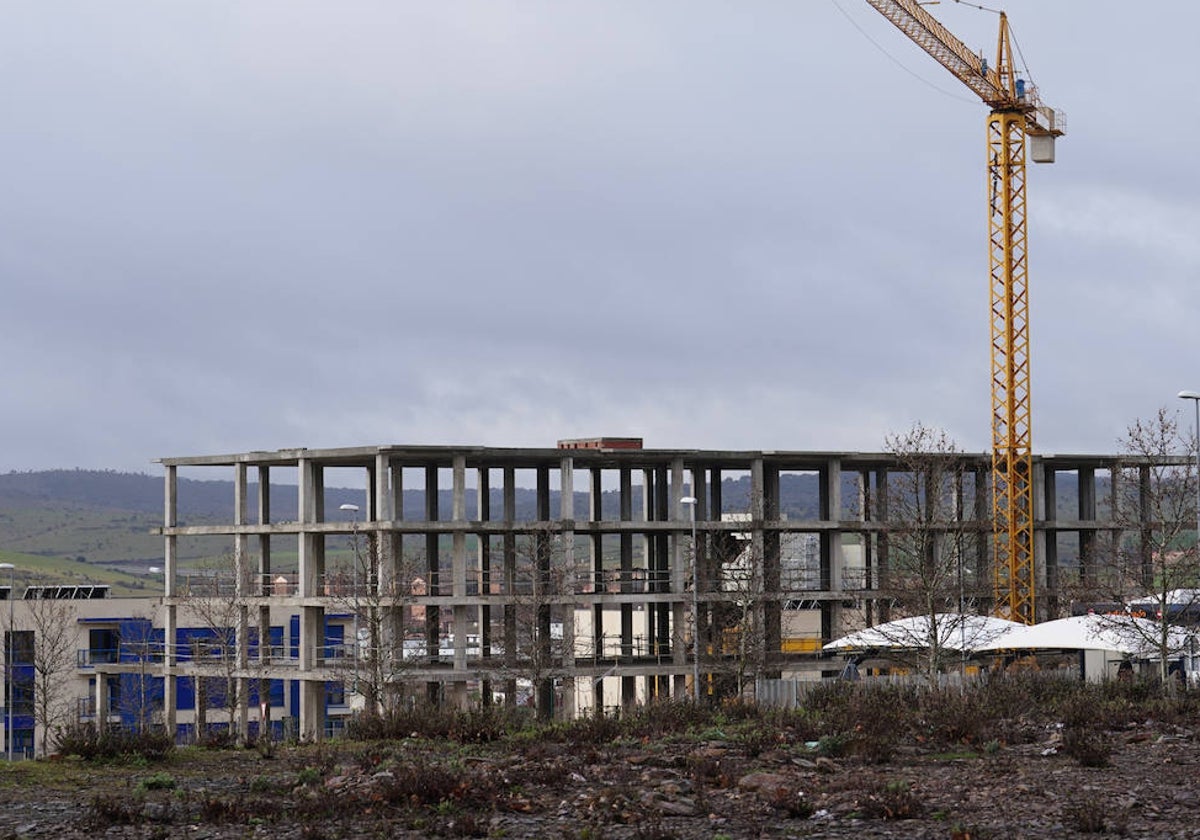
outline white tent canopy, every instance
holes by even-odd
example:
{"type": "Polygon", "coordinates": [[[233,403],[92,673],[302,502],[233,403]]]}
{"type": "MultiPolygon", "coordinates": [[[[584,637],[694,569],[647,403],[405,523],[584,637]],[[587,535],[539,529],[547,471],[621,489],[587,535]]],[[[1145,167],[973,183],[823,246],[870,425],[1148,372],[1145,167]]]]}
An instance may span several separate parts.
{"type": "MultiPolygon", "coordinates": [[[[1135,656],[1153,656],[1159,651],[1155,641],[1159,636],[1161,626],[1158,622],[1132,616],[1090,614],[1056,620],[1029,626],[1017,625],[1006,633],[976,647],[976,651],[1011,649],[1074,649],[1107,650],[1135,656]]],[[[1169,628],[1169,641],[1172,652],[1180,652],[1186,649],[1189,635],[1177,628],[1169,628]]]]}
{"type": "Polygon", "coordinates": [[[830,651],[851,651],[915,649],[929,648],[932,636],[932,628],[936,625],[938,645],[946,649],[971,651],[1023,625],[995,617],[952,613],[939,613],[932,618],[928,615],[905,618],[866,628],[826,644],[823,649],[830,651]]]}
{"type": "Polygon", "coordinates": [[[1185,606],[1200,603],[1200,589],[1188,588],[1169,589],[1166,593],[1149,593],[1143,597],[1134,599],[1131,603],[1142,604],[1157,604],[1161,602],[1169,606],[1185,606]]]}

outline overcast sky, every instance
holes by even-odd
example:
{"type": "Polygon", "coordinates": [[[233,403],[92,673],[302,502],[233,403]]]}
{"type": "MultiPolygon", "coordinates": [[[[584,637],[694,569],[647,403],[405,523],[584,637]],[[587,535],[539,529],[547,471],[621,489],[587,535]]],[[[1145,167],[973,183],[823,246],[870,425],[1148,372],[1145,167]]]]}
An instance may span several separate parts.
{"type": "MultiPolygon", "coordinates": [[[[551,446],[564,436],[642,436],[651,448],[881,450],[885,435],[919,422],[944,428],[968,451],[990,447],[984,105],[862,0],[551,0],[63,2],[0,5],[0,267],[4,297],[0,471],[70,467],[157,471],[153,458],[281,448],[392,444],[551,446]]],[[[1006,4],[1020,49],[1045,100],[1068,114],[1056,165],[1029,168],[1034,451],[1113,452],[1125,426],[1167,404],[1190,427],[1192,410],[1173,395],[1200,386],[1200,185],[1195,57],[1200,3],[1012,0],[1006,4]]],[[[971,47],[994,52],[997,16],[948,1],[929,8],[971,47]]]]}

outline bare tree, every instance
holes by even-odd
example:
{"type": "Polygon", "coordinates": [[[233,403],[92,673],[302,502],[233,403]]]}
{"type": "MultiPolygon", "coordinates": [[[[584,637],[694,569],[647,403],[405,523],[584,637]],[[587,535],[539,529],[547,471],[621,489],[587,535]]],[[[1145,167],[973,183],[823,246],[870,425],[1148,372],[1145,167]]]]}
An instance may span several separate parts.
{"type": "Polygon", "coordinates": [[[229,736],[236,743],[241,743],[245,735],[241,725],[241,712],[244,702],[240,673],[247,668],[248,616],[241,597],[245,589],[235,556],[228,554],[208,564],[186,608],[195,619],[195,625],[203,632],[191,640],[190,653],[197,667],[196,686],[198,709],[197,729],[207,728],[207,708],[215,702],[223,706],[227,715],[229,736]]]}
{"type": "MultiPolygon", "coordinates": [[[[767,602],[765,587],[763,547],[755,542],[748,532],[725,532],[716,533],[709,543],[709,554],[698,573],[701,597],[707,608],[707,621],[699,623],[701,671],[712,676],[714,695],[741,697],[766,665],[767,652],[764,608],[767,602]]],[[[730,515],[730,519],[750,521],[751,513],[730,515]]]]}
{"type": "Polygon", "coordinates": [[[348,611],[353,618],[351,642],[336,649],[330,644],[328,660],[352,691],[362,697],[364,714],[385,716],[395,711],[408,695],[408,675],[420,661],[406,652],[405,639],[422,635],[423,625],[418,627],[413,616],[413,606],[424,586],[417,572],[424,566],[423,557],[405,555],[395,549],[397,543],[391,535],[371,533],[364,535],[355,530],[351,537],[351,555],[346,561],[333,564],[327,576],[327,589],[340,609],[348,611]]]}
{"type": "Polygon", "coordinates": [[[33,632],[32,663],[34,675],[34,705],[35,729],[41,733],[41,742],[34,745],[38,755],[46,755],[48,739],[70,719],[71,699],[68,695],[74,674],[75,662],[75,612],[70,601],[44,597],[26,601],[28,621],[33,632]]]}
{"type": "Polygon", "coordinates": [[[976,589],[980,569],[975,567],[979,532],[967,515],[981,489],[975,485],[966,461],[956,444],[943,430],[927,427],[918,422],[906,432],[887,435],[884,449],[894,456],[898,466],[887,475],[874,503],[883,520],[877,569],[876,594],[882,619],[929,617],[919,622],[885,622],[876,626],[890,658],[932,677],[961,656],[953,630],[946,622],[964,628],[963,614],[968,612],[968,592],[976,589]]]}
{"type": "Polygon", "coordinates": [[[150,620],[140,616],[134,616],[125,625],[122,637],[119,641],[120,650],[116,652],[118,661],[132,663],[137,667],[130,673],[117,678],[122,681],[122,690],[119,695],[118,708],[122,716],[133,721],[133,725],[138,732],[145,732],[158,722],[161,711],[161,696],[156,689],[157,672],[163,655],[162,644],[155,637],[153,625],[150,620]]]}
{"type": "Polygon", "coordinates": [[[1190,536],[1196,529],[1197,475],[1192,452],[1197,451],[1194,435],[1181,430],[1177,415],[1162,407],[1153,418],[1135,420],[1119,443],[1124,459],[1113,472],[1112,507],[1113,531],[1099,546],[1106,562],[1081,584],[1089,601],[1098,599],[1117,606],[1104,623],[1157,660],[1161,678],[1167,685],[1171,660],[1181,655],[1181,634],[1175,626],[1186,621],[1191,624],[1200,605],[1200,569],[1196,540],[1190,536]],[[1152,621],[1131,621],[1127,617],[1139,615],[1152,621]]]}
{"type": "Polygon", "coordinates": [[[546,719],[553,715],[556,679],[567,674],[575,653],[573,634],[567,630],[573,623],[578,590],[588,579],[585,566],[574,561],[575,553],[567,550],[564,536],[549,528],[542,528],[517,539],[515,561],[505,572],[505,586],[509,596],[504,617],[502,670],[515,680],[527,681],[531,687],[538,717],[546,719]]]}

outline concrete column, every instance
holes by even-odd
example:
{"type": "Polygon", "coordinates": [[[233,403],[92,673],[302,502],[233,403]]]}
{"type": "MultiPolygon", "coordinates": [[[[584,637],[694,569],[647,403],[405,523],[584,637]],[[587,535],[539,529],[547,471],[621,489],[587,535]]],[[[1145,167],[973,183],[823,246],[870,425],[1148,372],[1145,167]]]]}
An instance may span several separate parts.
{"type": "MultiPolygon", "coordinates": [[[[452,536],[452,548],[451,593],[455,599],[463,599],[467,596],[466,577],[466,546],[465,533],[457,529],[452,536]]],[[[459,454],[453,458],[452,483],[452,521],[456,523],[466,522],[465,505],[465,458],[459,454]]]]}
{"type": "MultiPolygon", "coordinates": [[[[238,742],[245,742],[248,731],[248,716],[251,681],[249,677],[243,676],[235,679],[238,693],[237,720],[229,722],[238,742]]],[[[236,634],[237,646],[236,663],[238,671],[245,675],[249,669],[249,607],[242,605],[238,607],[236,634]]]]}
{"type": "Polygon", "coordinates": [[[765,663],[766,655],[765,634],[761,631],[765,626],[766,619],[762,601],[763,571],[763,563],[767,550],[765,535],[763,526],[766,516],[767,493],[765,485],[767,476],[763,460],[756,457],[751,463],[750,523],[752,548],[751,559],[752,566],[750,576],[748,597],[753,598],[752,609],[754,613],[753,627],[761,628],[757,638],[749,639],[751,678],[758,675],[752,672],[758,663],[765,663]]]}
{"type": "MultiPolygon", "coordinates": [[[[1092,582],[1096,549],[1096,521],[1097,515],[1095,469],[1081,466],[1078,470],[1078,517],[1082,526],[1078,534],[1079,552],[1078,562],[1079,582],[1089,586],[1092,582]]],[[[1117,491],[1116,485],[1120,471],[1114,468],[1110,473],[1112,485],[1111,491],[1115,499],[1117,491]]]]}
{"type": "MultiPolygon", "coordinates": [[[[551,605],[548,598],[552,593],[552,562],[553,548],[550,534],[541,526],[548,525],[551,518],[549,467],[539,464],[536,469],[536,498],[538,530],[534,535],[534,578],[535,638],[530,641],[538,647],[537,656],[544,662],[549,660],[553,651],[551,636],[551,605]]],[[[549,719],[554,713],[554,691],[553,680],[544,677],[534,686],[538,715],[542,719],[549,719]]]]}
{"type": "MultiPolygon", "coordinates": [[[[428,595],[435,596],[441,595],[439,540],[437,534],[430,532],[425,535],[426,571],[426,591],[428,595]]],[[[431,662],[437,662],[440,654],[440,625],[441,621],[440,606],[427,604],[425,608],[425,627],[426,649],[431,662]]],[[[438,470],[435,465],[427,465],[425,469],[425,521],[432,523],[439,519],[439,493],[438,470]]],[[[429,681],[426,685],[427,699],[434,702],[440,702],[441,698],[440,684],[429,681]]]]}
{"type": "MultiPolygon", "coordinates": [[[[1052,463],[1042,462],[1042,509],[1046,527],[1040,532],[1042,549],[1044,558],[1045,578],[1046,610],[1039,613],[1043,620],[1047,620],[1059,617],[1060,603],[1060,588],[1057,532],[1056,528],[1057,512],[1057,471],[1052,463]]],[[[1040,533],[1035,530],[1035,540],[1040,533]]]]}
{"type": "MultiPolygon", "coordinates": [[[[257,586],[254,591],[258,594],[268,594],[272,592],[271,575],[271,539],[269,534],[263,534],[258,537],[259,551],[257,567],[257,586]]],[[[258,481],[257,520],[260,525],[265,525],[271,523],[270,500],[270,468],[266,466],[258,466],[258,481]]]]}
{"type": "MultiPolygon", "coordinates": [[[[162,662],[164,726],[173,737],[176,731],[177,679],[175,674],[176,656],[175,642],[176,632],[176,607],[168,601],[175,596],[175,579],[177,568],[177,536],[167,533],[164,538],[164,598],[162,602],[164,637],[164,654],[162,662]]],[[[168,464],[165,468],[164,495],[164,529],[171,529],[177,525],[177,467],[168,464]]],[[[97,700],[97,720],[102,721],[99,705],[97,700]]],[[[102,683],[101,675],[97,674],[97,684],[102,683]]]]}
{"type": "Polygon", "coordinates": [[[671,592],[675,596],[671,604],[671,644],[673,665],[680,670],[674,675],[672,693],[677,698],[687,697],[687,671],[689,642],[691,631],[687,617],[690,613],[690,598],[687,583],[691,576],[690,511],[680,501],[685,496],[684,479],[684,467],[682,459],[674,458],[670,466],[670,503],[672,519],[681,525],[670,535],[669,575],[671,592]]]}
{"type": "MultiPolygon", "coordinates": [[[[505,656],[505,668],[512,674],[516,666],[517,630],[517,620],[515,599],[517,554],[516,538],[512,528],[515,518],[515,469],[507,465],[503,470],[503,519],[507,527],[502,538],[503,564],[503,585],[505,596],[503,620],[503,633],[505,656]]],[[[511,707],[516,705],[516,678],[511,676],[505,681],[506,705],[511,707]]]]}
{"type": "MultiPolygon", "coordinates": [[[[695,544],[692,548],[694,555],[693,585],[696,589],[696,597],[697,607],[693,632],[697,635],[698,669],[702,683],[707,683],[707,677],[703,665],[710,640],[709,604],[707,598],[713,576],[709,567],[708,535],[698,527],[695,532],[695,544]]],[[[692,495],[696,498],[695,513],[698,523],[710,520],[709,491],[705,468],[697,466],[692,469],[692,495]]],[[[707,694],[707,688],[702,684],[701,691],[703,696],[707,694]]]]}
{"type": "MultiPolygon", "coordinates": [[[[480,595],[485,599],[477,609],[477,622],[480,638],[480,655],[485,667],[484,676],[481,685],[481,698],[484,705],[491,705],[493,701],[493,683],[491,676],[493,636],[491,623],[492,613],[490,602],[494,588],[490,535],[481,532],[477,537],[476,561],[480,579],[480,595]]],[[[490,471],[485,465],[477,470],[477,500],[476,508],[478,521],[485,522],[491,520],[490,487],[490,471]]]]}
{"type": "MultiPolygon", "coordinates": [[[[1036,620],[1045,620],[1050,602],[1048,587],[1047,548],[1046,531],[1041,528],[1034,528],[1033,533],[1032,551],[1034,591],[1034,605],[1033,609],[1036,620]]],[[[1032,471],[1031,479],[1032,483],[1033,519],[1035,523],[1045,519],[1045,470],[1035,466],[1032,471]]]]}
{"type": "MultiPolygon", "coordinates": [[[[165,468],[164,529],[174,529],[177,525],[177,512],[178,508],[177,495],[177,467],[168,464],[165,468]]],[[[177,537],[172,534],[166,534],[164,540],[164,595],[169,598],[174,596],[176,591],[177,555],[177,537]]]]}
{"type": "MultiPolygon", "coordinates": [[[[411,602],[413,593],[412,584],[417,571],[405,554],[404,538],[399,532],[388,532],[386,536],[382,562],[387,566],[390,583],[389,598],[392,603],[390,616],[385,623],[392,644],[403,646],[408,627],[407,618],[410,614],[410,608],[405,605],[411,602]]],[[[388,494],[387,511],[389,520],[399,522],[405,519],[403,495],[404,491],[403,465],[389,458],[385,457],[390,489],[388,494]]],[[[396,655],[403,656],[402,648],[396,655]]],[[[377,469],[384,470],[382,463],[377,469]]]]}
{"type": "MultiPolygon", "coordinates": [[[[841,530],[828,528],[820,531],[821,585],[822,590],[837,592],[842,590],[844,562],[842,547],[841,530]]],[[[841,484],[841,465],[839,460],[830,457],[820,469],[821,486],[819,507],[821,521],[828,523],[837,523],[842,509],[841,484]]],[[[843,612],[840,601],[827,600],[822,602],[822,637],[827,640],[838,634],[843,626],[843,612]]]]}
{"type": "Polygon", "coordinates": [[[673,459],[670,468],[670,507],[672,520],[682,525],[672,533],[670,542],[669,577],[671,591],[680,595],[682,601],[691,572],[690,539],[690,510],[680,502],[685,493],[683,476],[684,472],[682,459],[673,459]]]}
{"type": "MultiPolygon", "coordinates": [[[[254,595],[267,595],[273,592],[271,581],[271,542],[269,533],[258,536],[258,554],[255,566],[255,576],[250,592],[254,595]]],[[[258,651],[258,668],[262,674],[271,659],[270,605],[260,604],[257,609],[258,651]]],[[[256,521],[262,526],[271,523],[270,498],[270,468],[266,465],[258,465],[257,473],[256,521]]],[[[271,712],[269,698],[270,681],[264,677],[257,679],[259,698],[259,737],[271,737],[271,712]]]]}
{"type": "MultiPolygon", "coordinates": [[[[875,559],[876,565],[871,585],[872,589],[878,590],[888,575],[889,549],[886,529],[889,515],[888,500],[888,468],[880,467],[876,473],[875,520],[881,529],[877,532],[877,550],[875,559]]],[[[873,618],[874,623],[883,623],[890,620],[890,607],[884,598],[876,603],[876,614],[873,618]]],[[[842,628],[833,626],[825,621],[825,611],[822,612],[823,621],[822,636],[825,641],[831,640],[835,635],[839,635],[842,628]]]]}
{"type": "MultiPolygon", "coordinates": [[[[603,535],[593,532],[589,538],[589,558],[592,580],[592,591],[599,595],[606,591],[606,584],[603,563],[603,535]]],[[[603,470],[595,466],[589,473],[588,522],[600,522],[603,518],[603,470]]],[[[593,662],[599,670],[604,653],[605,611],[598,598],[592,608],[592,628],[591,651],[593,662]]],[[[602,710],[604,705],[603,680],[598,678],[603,671],[597,670],[591,681],[593,710],[602,710]]]]}
{"type": "Polygon", "coordinates": [[[298,718],[298,730],[302,740],[318,740],[324,737],[325,701],[324,680],[315,671],[321,664],[317,660],[318,650],[324,646],[325,619],[323,609],[318,606],[305,606],[301,608],[299,650],[300,707],[298,718]]]}
{"type": "Polygon", "coordinates": [[[323,608],[317,606],[301,606],[299,650],[299,669],[302,673],[312,671],[322,664],[318,657],[319,652],[323,650],[325,645],[325,620],[323,608]]]}
{"type": "MultiPolygon", "coordinates": [[[[633,536],[630,532],[622,530],[620,534],[620,593],[633,593],[633,536]]],[[[634,639],[633,604],[623,601],[620,605],[620,654],[622,662],[630,662],[634,654],[634,639]]],[[[632,522],[632,473],[629,467],[622,466],[619,470],[619,517],[622,522],[627,523],[632,522]]],[[[621,705],[627,709],[638,702],[635,678],[631,676],[621,676],[621,705]]]]}
{"type": "Polygon", "coordinates": [[[318,468],[309,459],[301,459],[299,463],[298,516],[302,528],[298,537],[299,596],[308,598],[317,597],[320,593],[320,584],[323,571],[320,567],[320,561],[317,535],[306,527],[318,521],[318,508],[316,496],[319,490],[318,468]]]}
{"type": "Polygon", "coordinates": [[[992,592],[991,582],[993,578],[993,571],[989,561],[990,557],[989,549],[991,542],[990,536],[991,530],[989,523],[991,518],[989,489],[991,475],[990,464],[981,464],[974,470],[976,491],[974,518],[980,525],[980,530],[976,533],[975,546],[976,552],[974,586],[977,600],[986,597],[990,599],[992,592]]]}
{"type": "MultiPolygon", "coordinates": [[[[762,559],[761,586],[758,592],[762,602],[763,621],[762,630],[764,653],[764,670],[762,675],[769,678],[777,678],[781,675],[776,668],[782,653],[782,614],[780,598],[781,586],[781,533],[774,527],[764,527],[763,540],[765,549],[762,559]]],[[[780,469],[772,463],[768,462],[763,465],[763,512],[764,526],[768,523],[777,524],[780,520],[780,469]]]]}
{"type": "MultiPolygon", "coordinates": [[[[323,475],[321,467],[305,457],[299,460],[299,517],[302,528],[299,538],[299,562],[300,596],[312,599],[323,594],[324,562],[324,537],[308,528],[320,522],[323,515],[323,475]]],[[[301,607],[299,650],[300,657],[299,668],[301,704],[299,719],[299,729],[302,738],[311,739],[321,738],[324,734],[325,696],[323,675],[312,672],[318,667],[317,651],[325,645],[325,623],[323,606],[306,606],[301,607]]]]}
{"type": "MultiPolygon", "coordinates": [[[[258,607],[257,623],[259,644],[258,651],[258,666],[260,675],[265,673],[266,666],[270,664],[271,652],[271,637],[270,606],[263,605],[258,607]]],[[[259,722],[259,737],[271,737],[271,710],[269,697],[270,685],[270,680],[262,676],[258,680],[259,722]]]]}
{"type": "Polygon", "coordinates": [[[575,523],[573,469],[573,458],[564,455],[560,462],[560,538],[562,547],[561,574],[564,592],[572,600],[560,606],[563,629],[563,638],[560,653],[565,674],[562,680],[562,703],[558,711],[560,717],[573,717],[576,709],[576,645],[575,615],[580,606],[578,600],[581,580],[575,554],[575,523]]]}
{"type": "Polygon", "coordinates": [[[164,677],[163,684],[163,713],[165,730],[174,737],[177,730],[178,678],[175,673],[177,658],[176,650],[177,622],[177,608],[173,605],[164,605],[163,610],[163,635],[164,641],[163,664],[164,677]]]}
{"type": "MultiPolygon", "coordinates": [[[[247,570],[248,538],[243,531],[234,534],[233,569],[234,577],[235,595],[239,597],[246,595],[245,583],[248,576],[247,570]]],[[[234,469],[234,526],[239,530],[248,523],[247,510],[247,465],[239,462],[234,469]]]]}
{"type": "Polygon", "coordinates": [[[403,499],[404,486],[403,473],[403,465],[392,461],[388,459],[391,489],[390,496],[390,519],[401,521],[405,519],[403,499]]]}
{"type": "MultiPolygon", "coordinates": [[[[455,531],[452,536],[452,593],[456,601],[453,609],[454,631],[454,669],[457,675],[452,688],[454,706],[465,709],[467,703],[467,682],[459,676],[466,673],[467,667],[468,635],[470,627],[470,608],[462,602],[467,597],[467,579],[466,534],[462,531],[455,531]]],[[[452,462],[452,520],[457,523],[466,523],[465,456],[455,455],[452,462]]]]}
{"type": "MultiPolygon", "coordinates": [[[[248,536],[240,530],[234,535],[233,570],[234,597],[239,600],[247,595],[249,576],[247,565],[248,561],[248,536]]],[[[235,650],[235,669],[244,674],[248,668],[249,630],[247,607],[239,603],[236,614],[236,623],[233,629],[235,650]]],[[[234,467],[234,529],[244,528],[248,520],[248,492],[247,467],[245,463],[237,463],[234,467]]],[[[249,690],[249,678],[237,677],[233,683],[238,696],[236,720],[229,720],[230,731],[238,743],[244,742],[247,730],[247,721],[249,690]]]]}
{"type": "MultiPolygon", "coordinates": [[[[371,518],[377,523],[386,523],[395,519],[395,507],[390,485],[391,473],[386,455],[377,454],[370,475],[373,488],[371,518]]],[[[391,531],[378,526],[373,529],[375,555],[372,559],[372,565],[376,573],[376,595],[387,590],[382,588],[385,580],[391,581],[394,577],[388,546],[391,531]]]]}
{"type": "MultiPolygon", "coordinates": [[[[97,727],[101,732],[108,728],[109,704],[107,674],[98,670],[95,673],[95,710],[97,727]]],[[[13,733],[6,732],[6,737],[11,738],[13,733]]]]}
{"type": "Polygon", "coordinates": [[[310,742],[324,739],[325,719],[325,689],[323,681],[303,680],[300,686],[299,734],[302,741],[310,742]]]}

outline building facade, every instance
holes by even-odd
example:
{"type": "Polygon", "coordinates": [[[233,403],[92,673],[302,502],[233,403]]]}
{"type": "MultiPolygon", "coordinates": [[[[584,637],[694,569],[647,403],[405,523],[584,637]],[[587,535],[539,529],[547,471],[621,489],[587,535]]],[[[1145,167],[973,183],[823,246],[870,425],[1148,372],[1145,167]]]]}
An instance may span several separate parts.
{"type": "MultiPolygon", "coordinates": [[[[887,475],[900,467],[892,455],[860,453],[384,446],[318,450],[300,449],[161,459],[165,472],[165,581],[161,625],[165,638],[177,638],[197,605],[210,600],[177,566],[180,541],[217,535],[228,541],[227,623],[236,637],[233,673],[244,681],[286,681],[294,687],[299,735],[314,739],[327,731],[329,685],[342,684],[355,703],[381,709],[389,703],[417,698],[463,706],[476,702],[529,703],[547,716],[691,693],[699,680],[705,692],[742,690],[745,675],[817,675],[836,666],[817,655],[822,644],[858,622],[875,620],[876,576],[887,551],[887,475]],[[178,520],[179,475],[231,481],[230,517],[225,524],[188,525],[178,520]],[[295,637],[280,648],[272,614],[296,615],[295,637]],[[272,502],[273,487],[296,486],[291,509],[272,502]],[[344,487],[360,487],[360,501],[338,504],[344,487]],[[792,492],[803,485],[809,501],[796,506],[792,492]]],[[[1112,528],[1100,513],[1106,478],[1118,463],[1117,456],[1046,456],[1035,459],[1037,582],[1041,616],[1058,611],[1056,580],[1087,563],[1097,535],[1112,528]]],[[[968,485],[959,517],[965,531],[990,534],[986,494],[990,457],[956,454],[968,485]]],[[[182,648],[166,647],[161,667],[164,712],[168,725],[195,667],[182,648]]],[[[984,538],[964,572],[973,609],[990,609],[992,571],[984,538]]]]}
{"type": "MultiPolygon", "coordinates": [[[[160,727],[170,720],[180,743],[242,730],[250,738],[258,734],[260,721],[267,721],[276,740],[298,735],[299,682],[285,678],[244,680],[232,684],[233,637],[222,628],[203,621],[183,622],[169,638],[161,625],[162,603],[160,598],[110,598],[105,586],[31,586],[21,590],[3,586],[0,595],[7,604],[5,639],[6,704],[0,723],[5,732],[2,750],[24,758],[45,753],[54,746],[47,740],[56,728],[89,723],[133,730],[160,727]],[[168,713],[162,666],[170,649],[176,664],[172,707],[168,713]],[[230,684],[247,690],[237,701],[237,712],[230,712],[230,684]]],[[[273,609],[267,636],[271,652],[282,659],[292,658],[299,645],[299,614],[273,609]]],[[[351,710],[340,675],[325,687],[326,734],[336,733],[351,710]]],[[[329,616],[325,631],[331,660],[346,653],[339,643],[347,634],[348,616],[329,616]]]]}

